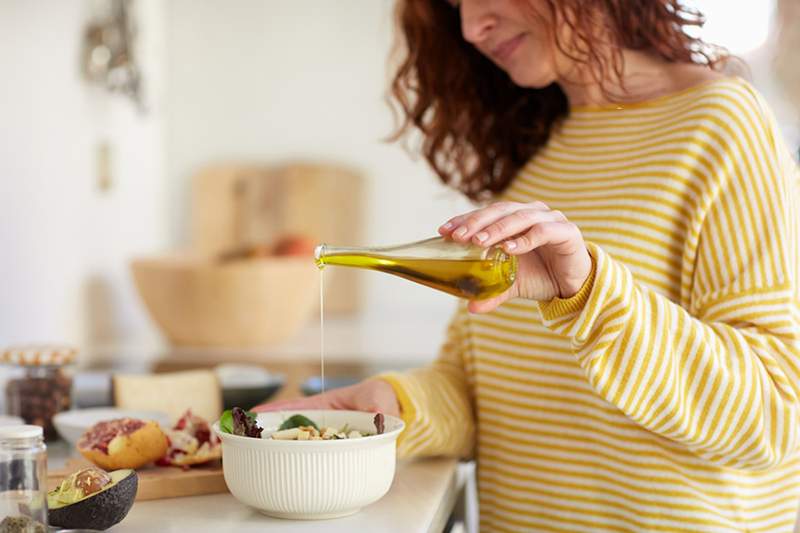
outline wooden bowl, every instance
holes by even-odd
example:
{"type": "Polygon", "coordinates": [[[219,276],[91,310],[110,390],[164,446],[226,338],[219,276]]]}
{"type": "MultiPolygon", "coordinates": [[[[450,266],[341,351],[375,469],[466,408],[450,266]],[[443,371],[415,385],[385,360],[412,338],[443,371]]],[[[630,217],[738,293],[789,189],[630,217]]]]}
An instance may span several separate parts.
{"type": "Polygon", "coordinates": [[[219,264],[210,260],[183,256],[146,259],[135,259],[131,264],[134,280],[140,295],[151,316],[170,342],[176,346],[244,348],[270,345],[292,337],[309,319],[319,296],[319,272],[312,259],[304,257],[278,257],[247,259],[219,264]]]}

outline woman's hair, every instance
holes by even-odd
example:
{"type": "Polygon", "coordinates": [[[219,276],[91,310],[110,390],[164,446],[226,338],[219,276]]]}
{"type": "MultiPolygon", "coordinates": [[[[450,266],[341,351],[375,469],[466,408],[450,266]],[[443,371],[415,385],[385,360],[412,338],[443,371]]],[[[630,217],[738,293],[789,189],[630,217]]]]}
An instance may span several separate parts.
{"type": "MultiPolygon", "coordinates": [[[[400,37],[397,49],[402,55],[389,90],[401,116],[400,124],[391,139],[396,140],[407,136],[415,129],[421,133],[421,152],[442,181],[474,200],[484,200],[505,189],[517,172],[547,141],[554,123],[568,113],[567,97],[557,84],[538,89],[518,87],[505,73],[462,37],[459,10],[445,0],[400,0],[397,9],[400,37]]],[[[556,31],[556,43],[561,52],[586,65],[597,83],[613,77],[621,79],[623,49],[651,52],[670,62],[703,64],[713,68],[726,57],[725,51],[689,34],[705,22],[702,14],[683,5],[681,0],[546,0],[552,13],[569,26],[570,42],[562,42],[556,31]]]]}

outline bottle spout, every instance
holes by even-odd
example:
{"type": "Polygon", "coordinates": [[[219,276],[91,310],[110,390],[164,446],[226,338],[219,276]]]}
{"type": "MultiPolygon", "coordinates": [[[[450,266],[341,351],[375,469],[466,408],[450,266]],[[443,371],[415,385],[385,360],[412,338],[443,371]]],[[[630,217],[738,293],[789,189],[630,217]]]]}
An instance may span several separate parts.
{"type": "Polygon", "coordinates": [[[321,269],[325,266],[325,258],[327,251],[327,244],[323,243],[316,246],[314,253],[315,262],[318,268],[321,269]]]}

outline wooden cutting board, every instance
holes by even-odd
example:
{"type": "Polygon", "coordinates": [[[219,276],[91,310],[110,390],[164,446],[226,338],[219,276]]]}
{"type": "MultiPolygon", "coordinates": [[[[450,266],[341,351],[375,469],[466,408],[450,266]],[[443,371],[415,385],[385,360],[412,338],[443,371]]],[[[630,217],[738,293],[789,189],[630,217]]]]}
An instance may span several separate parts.
{"type": "MultiPolygon", "coordinates": [[[[217,461],[208,465],[193,467],[187,470],[176,467],[149,467],[136,470],[139,477],[136,501],[154,500],[169,498],[224,493],[228,491],[223,475],[221,462],[217,461]]],[[[93,465],[83,458],[69,459],[64,469],[48,471],[48,490],[53,490],[67,476],[75,471],[93,465]]]]}

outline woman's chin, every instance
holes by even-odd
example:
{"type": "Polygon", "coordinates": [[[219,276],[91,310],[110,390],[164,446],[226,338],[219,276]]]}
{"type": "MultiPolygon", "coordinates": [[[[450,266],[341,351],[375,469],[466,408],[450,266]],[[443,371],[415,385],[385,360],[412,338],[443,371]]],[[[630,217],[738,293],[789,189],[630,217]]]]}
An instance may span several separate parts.
{"type": "Polygon", "coordinates": [[[556,76],[543,72],[533,72],[525,70],[513,71],[507,72],[512,81],[517,85],[521,87],[536,89],[544,88],[550,85],[556,80],[556,76]]]}

